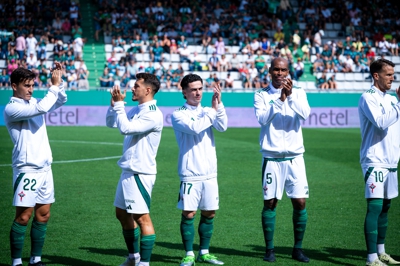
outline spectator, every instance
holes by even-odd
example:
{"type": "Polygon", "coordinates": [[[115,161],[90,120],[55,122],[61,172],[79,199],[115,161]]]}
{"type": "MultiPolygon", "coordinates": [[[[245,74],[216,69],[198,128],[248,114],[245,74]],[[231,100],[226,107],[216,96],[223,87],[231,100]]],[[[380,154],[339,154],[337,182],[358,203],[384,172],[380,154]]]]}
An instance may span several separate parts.
{"type": "Polygon", "coordinates": [[[151,61],[154,62],[161,62],[162,60],[162,55],[164,51],[165,50],[161,47],[159,41],[155,42],[155,46],[151,51],[150,56],[151,54],[151,61]]]}
{"type": "Polygon", "coordinates": [[[330,89],[334,89],[335,91],[337,88],[337,84],[335,78],[335,74],[333,74],[328,80],[328,84],[330,89]]]}
{"type": "Polygon", "coordinates": [[[202,64],[201,66],[202,57],[195,51],[192,56],[189,57],[190,61],[189,67],[189,71],[202,71],[202,64]]]}
{"type": "Polygon", "coordinates": [[[220,56],[224,54],[225,54],[225,44],[223,38],[224,37],[219,36],[217,40],[214,45],[216,53],[218,53],[216,54],[220,56]]]}
{"type": "Polygon", "coordinates": [[[112,50],[116,52],[117,53],[123,53],[124,51],[124,46],[126,43],[126,41],[122,39],[122,36],[120,34],[116,37],[118,38],[112,38],[111,43],[112,41],[112,50]]]}
{"type": "Polygon", "coordinates": [[[78,60],[82,59],[83,55],[83,51],[84,41],[82,38],[78,37],[73,42],[73,46],[74,56],[76,60],[78,60]]]}
{"type": "Polygon", "coordinates": [[[10,79],[10,75],[7,74],[7,70],[6,69],[2,69],[2,73],[0,77],[0,87],[9,87],[11,86],[10,79]]]}
{"type": "Polygon", "coordinates": [[[77,90],[78,84],[78,79],[77,74],[75,69],[73,69],[67,74],[67,78],[68,88],[71,90],[77,90]]]}
{"type": "Polygon", "coordinates": [[[283,31],[282,33],[281,29],[277,29],[276,33],[274,34],[274,38],[275,42],[279,42],[280,40],[284,40],[284,36],[285,38],[283,31]]]}
{"type": "Polygon", "coordinates": [[[160,45],[163,49],[165,54],[166,53],[170,54],[170,52],[171,40],[169,39],[167,34],[164,34],[163,39],[160,44],[160,45]]]}
{"type": "Polygon", "coordinates": [[[217,52],[213,52],[212,56],[209,58],[208,63],[208,70],[211,71],[219,71],[220,67],[220,61],[216,53],[217,52]]]}
{"type": "Polygon", "coordinates": [[[82,33],[82,28],[81,28],[78,23],[74,24],[71,30],[72,39],[81,38],[82,38],[83,32],[82,33]]]}
{"type": "Polygon", "coordinates": [[[9,53],[8,49],[11,38],[11,35],[14,33],[4,31],[3,32],[0,36],[1,48],[0,59],[7,59],[8,57],[8,53],[9,53]]]}
{"type": "Polygon", "coordinates": [[[128,77],[131,79],[136,79],[136,75],[138,68],[136,64],[136,61],[134,60],[130,60],[128,64],[127,62],[126,72],[128,73],[128,77]]]}
{"type": "Polygon", "coordinates": [[[252,88],[256,89],[260,89],[261,87],[261,79],[258,77],[260,76],[256,76],[252,81],[252,88]]]}
{"type": "Polygon", "coordinates": [[[178,46],[175,40],[176,39],[172,39],[171,41],[170,50],[170,54],[177,54],[178,52],[178,46]]]}
{"type": "Polygon", "coordinates": [[[16,38],[15,43],[15,49],[18,55],[18,59],[21,60],[23,60],[25,56],[26,43],[26,38],[25,40],[24,34],[20,33],[18,37],[16,38]]]}
{"type": "Polygon", "coordinates": [[[14,70],[18,68],[18,64],[16,59],[11,59],[9,64],[7,65],[7,69],[8,75],[12,75],[11,74],[14,70]]]}
{"type": "Polygon", "coordinates": [[[180,61],[181,63],[186,62],[190,63],[190,59],[189,58],[191,54],[189,47],[185,45],[183,48],[178,48],[178,52],[180,56],[180,61]]]}
{"type": "Polygon", "coordinates": [[[74,23],[78,22],[78,19],[80,15],[79,14],[79,9],[75,2],[73,1],[71,1],[71,5],[69,9],[69,15],[71,24],[75,24],[74,23]]]}
{"type": "Polygon", "coordinates": [[[257,53],[256,57],[254,58],[254,62],[255,66],[257,69],[258,70],[262,69],[265,65],[266,63],[265,59],[262,55],[262,51],[260,49],[257,53]]]}
{"type": "Polygon", "coordinates": [[[232,57],[230,60],[231,67],[230,71],[239,71],[239,70],[241,67],[241,63],[235,52],[234,54],[233,52],[232,57]]]}
{"type": "Polygon", "coordinates": [[[324,89],[324,90],[329,88],[329,84],[326,78],[325,72],[324,74],[323,72],[320,78],[317,78],[317,88],[324,89]]]}
{"type": "Polygon", "coordinates": [[[40,36],[38,47],[39,45],[38,54],[38,58],[41,60],[45,60],[46,58],[46,49],[47,45],[49,42],[48,38],[45,34],[42,34],[41,38],[40,36]]]}
{"type": "Polygon", "coordinates": [[[70,35],[71,33],[71,24],[68,18],[65,18],[62,24],[62,25],[61,29],[63,34],[66,35],[70,35]]]}
{"type": "Polygon", "coordinates": [[[294,80],[299,81],[300,77],[303,75],[304,71],[304,65],[300,57],[299,58],[298,56],[297,61],[293,66],[294,70],[294,80]]]}
{"type": "Polygon", "coordinates": [[[320,53],[320,48],[322,44],[322,36],[324,36],[324,32],[322,29],[318,31],[314,34],[313,45],[314,48],[315,46],[316,53],[320,53]]]}
{"type": "Polygon", "coordinates": [[[36,55],[37,40],[34,36],[33,33],[29,33],[28,37],[26,39],[27,55],[28,55],[32,52],[36,55]]]}
{"type": "Polygon", "coordinates": [[[399,47],[397,43],[396,38],[393,38],[390,43],[390,53],[394,56],[398,56],[399,47]]]}
{"type": "Polygon", "coordinates": [[[210,24],[209,27],[210,32],[211,30],[212,36],[213,37],[218,37],[219,33],[219,29],[220,27],[216,20],[217,19],[212,19],[210,24]]]}
{"type": "Polygon", "coordinates": [[[107,67],[103,69],[103,75],[100,77],[99,78],[101,87],[103,87],[108,88],[113,86],[114,84],[112,74],[111,76],[107,67]]]}
{"type": "Polygon", "coordinates": [[[271,45],[269,40],[265,37],[263,37],[261,43],[260,48],[264,54],[270,55],[272,53],[271,49],[271,45]]]}
{"type": "Polygon", "coordinates": [[[14,49],[11,49],[8,55],[7,60],[7,64],[10,64],[13,59],[14,59],[15,62],[18,58],[19,57],[15,54],[14,49]]]}
{"type": "Polygon", "coordinates": [[[155,73],[155,69],[152,63],[153,62],[149,62],[148,68],[147,66],[145,69],[145,73],[155,74],[153,73],[155,73]]]}
{"type": "Polygon", "coordinates": [[[46,87],[48,84],[48,72],[47,68],[43,59],[40,59],[40,63],[37,67],[37,70],[39,74],[39,87],[46,87]]]}
{"type": "Polygon", "coordinates": [[[211,40],[212,40],[211,36],[205,34],[204,36],[203,34],[202,43],[202,52],[206,53],[207,54],[208,54],[210,50],[209,51],[209,47],[211,44],[211,40]]]}
{"type": "Polygon", "coordinates": [[[222,56],[221,54],[221,59],[219,60],[220,66],[219,71],[229,71],[227,70],[231,69],[230,63],[228,59],[227,59],[225,54],[223,54],[222,56]]]}
{"type": "Polygon", "coordinates": [[[234,79],[233,78],[229,72],[227,75],[227,76],[224,81],[224,88],[233,88],[234,79]]]}
{"type": "Polygon", "coordinates": [[[29,55],[26,60],[27,66],[28,69],[31,70],[36,69],[38,61],[37,60],[36,54],[32,51],[29,54],[29,55]]]}

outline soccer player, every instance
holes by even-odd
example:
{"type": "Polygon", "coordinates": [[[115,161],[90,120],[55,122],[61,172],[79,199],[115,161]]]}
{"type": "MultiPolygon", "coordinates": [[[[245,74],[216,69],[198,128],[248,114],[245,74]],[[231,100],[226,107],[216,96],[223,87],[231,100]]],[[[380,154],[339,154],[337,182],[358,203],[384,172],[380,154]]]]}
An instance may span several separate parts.
{"type": "Polygon", "coordinates": [[[14,146],[12,154],[13,182],[13,204],[16,208],[15,218],[11,227],[10,242],[12,266],[22,265],[22,253],[27,225],[34,212],[34,216],[30,232],[31,242],[31,255],[29,265],[42,266],[46,265],[40,260],[45,239],[51,204],[55,201],[54,194],[53,177],[51,168],[52,160],[52,154],[48,139],[45,121],[45,114],[56,109],[61,106],[68,100],[63,86],[61,64],[55,63],[56,68],[52,70],[51,79],[52,84],[43,99],[37,99],[33,97],[35,74],[29,70],[19,67],[11,73],[11,84],[13,95],[4,110],[4,120],[14,146]]]}
{"type": "Polygon", "coordinates": [[[292,258],[298,261],[307,263],[310,259],[302,252],[302,244],[307,222],[306,199],[309,195],[305,166],[303,155],[304,151],[301,122],[307,119],[310,114],[310,110],[305,91],[298,87],[294,87],[291,80],[287,77],[289,73],[288,60],[278,57],[272,61],[269,71],[272,81],[270,85],[256,92],[254,98],[255,115],[261,126],[259,141],[263,158],[262,165],[262,184],[264,199],[264,206],[262,212],[262,225],[266,247],[264,261],[271,262],[275,261],[274,245],[273,238],[275,226],[276,208],[278,202],[282,197],[284,188],[286,191],[286,195],[291,199],[293,210],[294,247],[292,253],[292,258]]]}
{"type": "Polygon", "coordinates": [[[225,264],[213,255],[209,253],[209,246],[213,231],[213,224],[216,210],[219,208],[219,198],[217,178],[217,161],[213,128],[223,133],[227,128],[227,117],[225,109],[221,99],[221,88],[219,84],[215,85],[211,103],[211,108],[201,106],[201,102],[203,93],[203,82],[200,76],[193,74],[189,74],[184,77],[181,82],[182,92],[186,103],[180,108],[174,112],[171,119],[179,149],[178,173],[181,181],[180,186],[179,199],[177,207],[182,210],[180,229],[183,243],[186,255],[181,262],[180,266],[190,266],[195,264],[195,257],[193,249],[194,235],[194,218],[197,210],[201,209],[201,216],[198,230],[200,237],[200,250],[197,261],[220,265],[225,264]]]}
{"type": "Polygon", "coordinates": [[[373,79],[373,85],[370,89],[363,93],[359,101],[358,107],[362,140],[360,151],[360,162],[364,176],[365,186],[365,197],[367,201],[367,211],[364,226],[364,231],[368,255],[366,265],[373,265],[400,264],[400,262],[396,261],[389,255],[385,252],[385,240],[388,223],[388,213],[391,203],[391,199],[398,196],[398,181],[397,170],[400,154],[400,104],[398,99],[400,99],[400,88],[396,89],[397,98],[389,94],[394,77],[394,68],[395,64],[388,60],[384,59],[379,59],[370,64],[370,73],[373,79]]]}
{"type": "Polygon", "coordinates": [[[119,85],[115,85],[111,91],[111,103],[106,118],[107,127],[117,127],[125,137],[123,145],[123,154],[118,163],[122,171],[117,187],[114,204],[116,208],[116,217],[121,222],[123,236],[128,250],[129,256],[121,266],[149,265],[156,236],[150,215],[151,194],[156,178],[156,156],[160,141],[163,127],[163,115],[156,105],[154,97],[160,87],[160,83],[154,74],[140,73],[136,75],[136,81],[132,90],[132,100],[137,101],[138,105],[134,107],[127,113],[125,111],[124,100],[126,96],[126,89],[122,94],[119,85]],[[140,250],[139,254],[139,237],[140,233],[140,250]]]}

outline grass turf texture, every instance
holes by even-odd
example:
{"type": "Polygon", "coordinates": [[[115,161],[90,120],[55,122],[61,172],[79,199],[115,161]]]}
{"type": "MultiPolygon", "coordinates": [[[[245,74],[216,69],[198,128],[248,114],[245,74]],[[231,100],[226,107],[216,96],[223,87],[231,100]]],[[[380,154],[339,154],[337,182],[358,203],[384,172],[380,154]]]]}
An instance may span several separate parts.
{"type": "MultiPolygon", "coordinates": [[[[124,261],[127,254],[119,223],[115,217],[113,204],[114,194],[120,171],[116,163],[117,158],[95,161],[69,162],[64,161],[117,156],[121,155],[123,137],[117,131],[103,127],[47,127],[54,159],[53,170],[55,183],[56,201],[52,208],[42,260],[49,265],[118,265],[124,261]]],[[[366,208],[363,189],[363,179],[359,162],[360,129],[303,129],[306,150],[305,157],[311,197],[307,202],[309,217],[303,248],[311,260],[310,265],[364,265],[366,255],[363,232],[363,225],[366,208]]],[[[210,250],[228,265],[267,265],[262,260],[264,253],[264,242],[261,227],[262,194],[261,185],[261,159],[258,142],[259,129],[244,129],[232,128],[224,133],[216,133],[220,195],[220,207],[215,220],[215,228],[210,250]]],[[[151,212],[157,235],[151,265],[177,265],[184,254],[179,231],[180,212],[176,207],[179,185],[177,174],[177,146],[172,128],[164,128],[158,155],[158,176],[153,192],[151,212]]],[[[5,127],[0,127],[0,180],[2,188],[0,194],[0,265],[9,265],[9,232],[15,209],[11,206],[12,180],[12,168],[3,164],[10,164],[12,145],[5,127]]],[[[277,261],[274,265],[300,265],[290,258],[293,241],[290,200],[284,195],[282,200],[278,205],[275,238],[277,261]]],[[[389,214],[389,226],[386,247],[388,253],[400,260],[399,222],[400,218],[399,200],[394,198],[389,214]]],[[[28,264],[30,240],[27,232],[23,253],[24,265],[28,264]]],[[[195,249],[197,254],[198,238],[196,234],[195,249]]],[[[199,219],[199,213],[196,218],[196,232],[199,219]]]]}

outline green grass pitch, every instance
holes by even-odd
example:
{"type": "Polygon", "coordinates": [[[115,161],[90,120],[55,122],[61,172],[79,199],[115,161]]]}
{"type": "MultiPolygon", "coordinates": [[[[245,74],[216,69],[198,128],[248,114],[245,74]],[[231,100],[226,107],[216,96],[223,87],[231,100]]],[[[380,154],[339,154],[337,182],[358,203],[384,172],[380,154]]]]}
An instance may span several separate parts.
{"type": "MultiPolygon", "coordinates": [[[[49,265],[118,265],[123,262],[127,253],[119,224],[114,213],[113,201],[120,170],[116,163],[122,151],[122,137],[117,130],[104,127],[47,127],[54,158],[53,171],[55,181],[56,201],[52,208],[42,260],[49,265]]],[[[307,202],[309,217],[303,248],[311,260],[310,265],[365,265],[365,248],[363,232],[363,225],[366,208],[363,190],[363,179],[359,162],[360,129],[303,129],[306,151],[305,158],[311,197],[307,202]]],[[[220,207],[215,220],[215,228],[210,250],[228,265],[267,265],[263,262],[264,244],[261,226],[262,193],[261,184],[261,159],[258,142],[259,129],[248,129],[230,128],[224,133],[216,133],[220,195],[220,207]]],[[[158,165],[157,179],[153,192],[151,214],[157,234],[151,265],[177,265],[184,254],[179,233],[180,212],[176,207],[179,185],[177,173],[177,157],[178,149],[172,128],[165,128],[157,157],[158,165]]],[[[0,127],[0,183],[0,265],[10,265],[8,236],[15,209],[11,206],[12,178],[11,159],[12,144],[5,127],[0,127]]],[[[285,196],[278,205],[275,238],[277,261],[274,265],[300,265],[290,258],[293,241],[290,201],[285,196]]],[[[394,199],[389,214],[389,226],[386,247],[388,253],[400,260],[400,208],[399,199],[394,199]]],[[[27,233],[23,254],[24,265],[28,264],[30,240],[27,233]]],[[[199,236],[195,237],[195,249],[197,254],[199,236]]],[[[199,218],[196,217],[196,231],[199,218]]]]}

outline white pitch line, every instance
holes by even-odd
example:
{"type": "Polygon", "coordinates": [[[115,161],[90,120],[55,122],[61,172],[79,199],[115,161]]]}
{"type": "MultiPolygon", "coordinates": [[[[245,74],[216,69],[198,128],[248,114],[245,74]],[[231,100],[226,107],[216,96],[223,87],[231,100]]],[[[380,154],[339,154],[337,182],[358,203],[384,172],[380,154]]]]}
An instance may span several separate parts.
{"type": "Polygon", "coordinates": [[[67,143],[86,144],[91,144],[108,145],[113,145],[122,146],[122,143],[118,143],[104,142],[99,142],[83,141],[76,141],[60,140],[50,140],[50,142],[54,142],[67,143]]]}
{"type": "MultiPolygon", "coordinates": [[[[51,164],[65,163],[69,163],[84,162],[96,161],[105,160],[120,158],[122,156],[113,156],[109,157],[105,157],[97,158],[85,159],[73,160],[55,161],[51,164]]],[[[0,167],[8,167],[13,166],[10,164],[0,164],[0,167]]]]}

